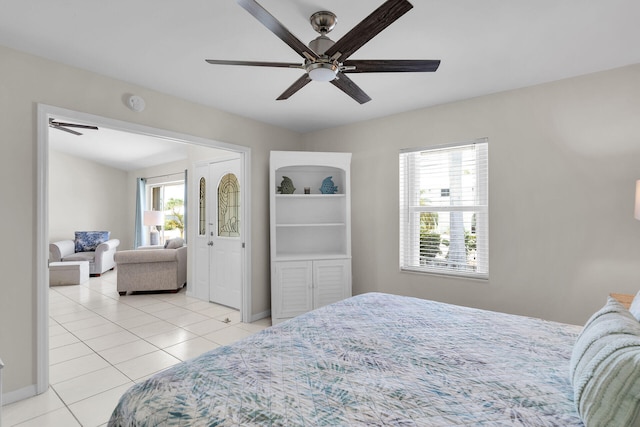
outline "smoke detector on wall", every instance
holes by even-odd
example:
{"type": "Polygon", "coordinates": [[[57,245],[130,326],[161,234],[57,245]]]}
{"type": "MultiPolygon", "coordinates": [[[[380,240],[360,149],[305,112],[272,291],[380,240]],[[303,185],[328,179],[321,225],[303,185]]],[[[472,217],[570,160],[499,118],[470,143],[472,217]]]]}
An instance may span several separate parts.
{"type": "Polygon", "coordinates": [[[144,110],[146,106],[144,99],[139,96],[135,95],[131,95],[127,100],[127,105],[132,111],[136,112],[140,112],[144,110]]]}

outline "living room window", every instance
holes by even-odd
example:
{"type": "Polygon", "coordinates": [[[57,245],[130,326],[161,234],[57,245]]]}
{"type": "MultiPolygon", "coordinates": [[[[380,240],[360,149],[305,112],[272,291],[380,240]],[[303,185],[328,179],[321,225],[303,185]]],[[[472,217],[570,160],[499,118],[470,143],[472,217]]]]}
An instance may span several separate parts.
{"type": "Polygon", "coordinates": [[[399,156],[400,167],[400,270],[461,276],[486,279],[489,273],[488,214],[488,140],[484,138],[470,142],[435,147],[402,150],[399,156]]]}
{"type": "Polygon", "coordinates": [[[147,210],[154,211],[162,211],[164,215],[164,222],[159,231],[161,234],[160,243],[166,242],[166,240],[178,237],[184,238],[184,227],[185,209],[184,205],[185,195],[185,190],[184,179],[179,181],[148,183],[147,188],[148,201],[147,202],[147,210]]]}

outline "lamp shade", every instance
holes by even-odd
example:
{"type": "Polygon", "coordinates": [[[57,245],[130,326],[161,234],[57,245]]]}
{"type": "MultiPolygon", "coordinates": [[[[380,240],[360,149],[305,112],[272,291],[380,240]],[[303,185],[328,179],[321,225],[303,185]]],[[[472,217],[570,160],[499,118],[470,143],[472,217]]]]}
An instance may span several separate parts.
{"type": "Polygon", "coordinates": [[[635,219],[640,220],[640,180],[637,180],[636,183],[635,205],[634,215],[635,219]]]}
{"type": "Polygon", "coordinates": [[[164,222],[164,213],[161,211],[145,211],[144,213],[144,217],[143,221],[145,226],[153,226],[162,225],[164,222]]]}

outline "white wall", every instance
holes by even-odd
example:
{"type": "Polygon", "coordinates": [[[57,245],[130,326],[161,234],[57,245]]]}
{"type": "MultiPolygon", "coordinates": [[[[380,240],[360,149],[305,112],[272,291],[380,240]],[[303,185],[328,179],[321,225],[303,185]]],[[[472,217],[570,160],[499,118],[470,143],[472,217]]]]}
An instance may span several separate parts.
{"type": "Polygon", "coordinates": [[[49,150],[49,242],[74,238],[74,231],[99,230],[111,231],[111,238],[121,239],[121,243],[126,243],[127,239],[128,229],[126,222],[127,196],[127,175],[125,171],[108,167],[54,150],[49,150]]]}
{"type": "Polygon", "coordinates": [[[632,218],[635,181],[640,173],[640,64],[615,70],[469,100],[305,135],[305,147],[311,151],[352,151],[353,292],[382,291],[580,324],[604,302],[609,292],[636,293],[640,286],[640,223],[632,218]],[[490,281],[477,281],[399,272],[398,154],[400,149],[472,140],[488,136],[490,164],[490,281]]]}
{"type": "Polygon", "coordinates": [[[36,381],[36,294],[35,258],[37,185],[36,180],[37,144],[36,111],[40,103],[199,137],[250,147],[252,151],[253,222],[252,227],[252,311],[257,314],[270,308],[269,291],[268,192],[267,183],[269,150],[295,150],[300,142],[299,134],[234,115],[93,73],[66,66],[0,46],[0,128],[3,132],[0,148],[0,199],[2,204],[3,240],[12,243],[0,246],[0,269],[2,276],[0,283],[0,356],[5,364],[3,371],[4,393],[14,396],[31,392],[36,381]],[[122,101],[131,93],[142,96],[146,102],[146,109],[140,113],[131,112],[122,101]]]}

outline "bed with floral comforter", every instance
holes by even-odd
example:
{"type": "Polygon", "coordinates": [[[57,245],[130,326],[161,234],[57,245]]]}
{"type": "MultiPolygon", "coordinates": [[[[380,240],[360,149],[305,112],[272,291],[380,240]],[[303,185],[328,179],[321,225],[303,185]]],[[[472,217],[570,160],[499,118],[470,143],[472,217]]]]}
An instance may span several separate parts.
{"type": "Polygon", "coordinates": [[[232,345],[218,348],[168,369],[133,387],[123,395],[112,416],[108,426],[509,426],[583,426],[575,409],[568,371],[572,348],[581,327],[393,295],[369,292],[319,309],[265,330],[232,345]]]}

